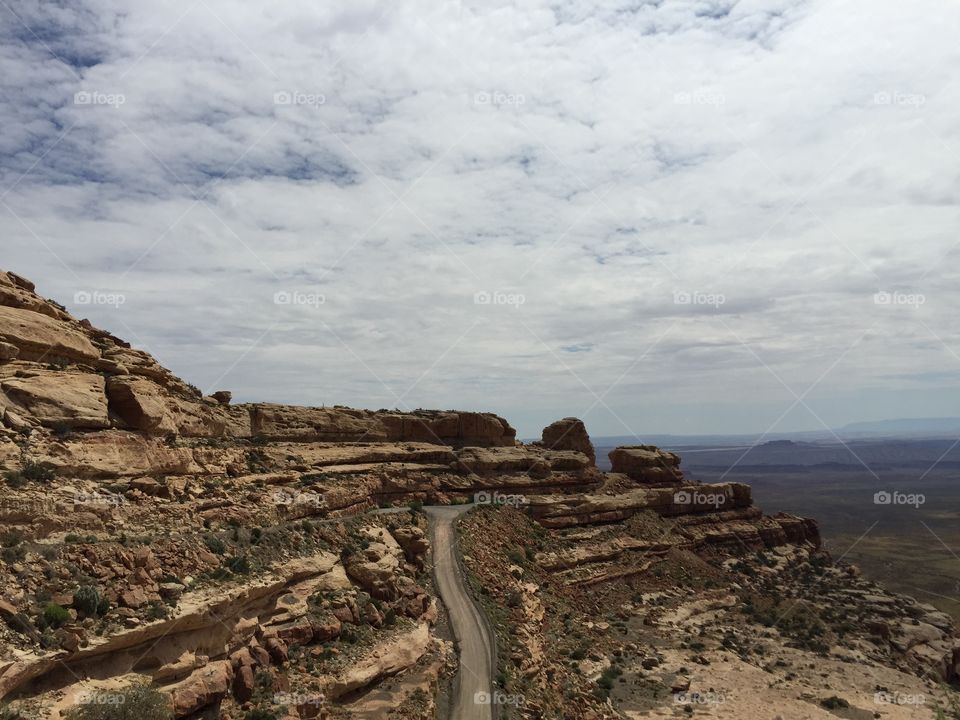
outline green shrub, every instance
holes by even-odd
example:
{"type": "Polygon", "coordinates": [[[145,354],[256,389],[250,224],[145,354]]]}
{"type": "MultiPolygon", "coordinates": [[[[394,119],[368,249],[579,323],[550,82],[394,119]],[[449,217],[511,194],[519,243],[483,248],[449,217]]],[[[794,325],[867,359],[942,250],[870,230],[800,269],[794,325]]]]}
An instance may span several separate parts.
{"type": "Polygon", "coordinates": [[[73,605],[75,609],[81,612],[88,617],[92,617],[98,614],[98,609],[101,602],[101,597],[98,590],[95,586],[87,585],[83,585],[75,592],[73,605]]]}
{"type": "Polygon", "coordinates": [[[116,702],[91,702],[74,707],[65,715],[65,720],[173,720],[174,715],[166,695],[146,685],[134,685],[116,693],[116,702]]]}
{"type": "Polygon", "coordinates": [[[70,618],[68,611],[59,605],[51,602],[45,606],[42,616],[43,624],[48,627],[58,628],[65,624],[70,618]]]}

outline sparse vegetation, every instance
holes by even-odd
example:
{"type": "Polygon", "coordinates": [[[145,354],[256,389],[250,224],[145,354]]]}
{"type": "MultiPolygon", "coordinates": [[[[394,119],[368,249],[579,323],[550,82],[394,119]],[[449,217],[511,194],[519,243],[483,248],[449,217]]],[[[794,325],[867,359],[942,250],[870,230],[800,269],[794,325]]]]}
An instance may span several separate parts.
{"type": "Polygon", "coordinates": [[[69,613],[66,609],[55,603],[50,602],[44,608],[41,618],[42,626],[47,627],[58,628],[68,622],[70,618],[69,613]]]}
{"type": "Polygon", "coordinates": [[[102,599],[99,591],[95,586],[85,585],[79,588],[74,594],[74,608],[88,617],[92,617],[98,614],[102,599]]]}
{"type": "Polygon", "coordinates": [[[103,693],[105,702],[85,703],[72,708],[65,716],[65,720],[172,720],[174,716],[166,695],[157,690],[145,685],[135,685],[115,693],[103,693]]]}

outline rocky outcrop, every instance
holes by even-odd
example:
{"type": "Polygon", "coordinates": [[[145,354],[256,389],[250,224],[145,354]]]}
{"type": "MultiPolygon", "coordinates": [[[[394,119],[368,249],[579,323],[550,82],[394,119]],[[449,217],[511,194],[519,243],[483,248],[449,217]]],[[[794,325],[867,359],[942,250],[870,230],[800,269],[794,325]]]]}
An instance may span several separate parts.
{"type": "Polygon", "coordinates": [[[230,661],[226,660],[211,663],[197,671],[181,682],[167,689],[172,694],[175,717],[180,718],[189,716],[202,709],[222,700],[230,690],[234,677],[234,671],[230,661]]]}
{"type": "Polygon", "coordinates": [[[595,451],[584,424],[580,419],[570,417],[559,420],[544,428],[542,432],[541,444],[546,448],[552,450],[567,450],[581,453],[589,459],[591,464],[595,464],[596,460],[595,451]]]}
{"type": "Polygon", "coordinates": [[[361,663],[350,668],[339,676],[321,681],[327,697],[337,699],[347,694],[366,687],[385,677],[393,675],[414,665],[428,651],[431,641],[428,624],[420,624],[416,628],[400,634],[374,649],[371,655],[361,663]]]}
{"type": "Polygon", "coordinates": [[[249,406],[251,417],[251,434],[272,441],[325,442],[419,442],[454,446],[505,447],[514,446],[516,432],[504,419],[490,413],[422,411],[407,414],[384,411],[375,412],[342,408],[308,408],[283,405],[258,404],[249,406]]]}
{"type": "Polygon", "coordinates": [[[107,383],[106,390],[111,411],[121,420],[125,428],[155,434],[178,434],[190,437],[251,437],[250,415],[244,408],[230,408],[212,399],[186,399],[175,395],[149,378],[128,375],[111,377],[107,383]]]}
{"type": "Polygon", "coordinates": [[[110,427],[103,376],[93,373],[51,370],[45,367],[31,366],[18,369],[17,365],[0,366],[0,405],[20,416],[47,427],[81,429],[102,429],[110,427]],[[12,369],[14,374],[7,375],[12,369]]]}
{"type": "Polygon", "coordinates": [[[640,483],[653,485],[674,484],[680,484],[683,480],[683,475],[680,469],[680,457],[675,453],[664,451],[655,446],[649,445],[638,445],[617,447],[609,453],[613,473],[622,473],[640,483]]]}
{"type": "Polygon", "coordinates": [[[100,358],[100,351],[78,327],[67,322],[30,309],[0,305],[0,340],[17,348],[17,356],[19,360],[45,363],[74,362],[93,364],[100,358]]]}

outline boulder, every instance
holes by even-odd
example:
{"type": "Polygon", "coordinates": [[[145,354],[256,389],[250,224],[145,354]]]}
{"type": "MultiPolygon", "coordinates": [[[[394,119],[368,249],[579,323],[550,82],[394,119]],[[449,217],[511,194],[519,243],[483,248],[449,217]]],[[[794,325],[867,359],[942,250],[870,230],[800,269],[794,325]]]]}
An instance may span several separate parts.
{"type": "Polygon", "coordinates": [[[593,465],[596,461],[595,450],[583,422],[577,418],[569,417],[557,421],[544,428],[542,432],[542,443],[545,448],[553,450],[569,450],[582,453],[588,457],[593,465]]]}
{"type": "Polygon", "coordinates": [[[67,372],[38,368],[34,370],[23,371],[16,376],[0,380],[0,403],[5,396],[7,405],[17,409],[19,415],[33,419],[48,427],[62,426],[71,428],[102,429],[110,427],[103,377],[97,374],[80,372],[67,372]]]}
{"type": "Polygon", "coordinates": [[[60,360],[92,364],[99,359],[100,353],[87,336],[73,324],[26,309],[0,305],[0,339],[18,349],[19,359],[40,362],[52,362],[60,360]]]}
{"type": "Polygon", "coordinates": [[[191,715],[201,709],[221,700],[231,688],[234,675],[231,664],[228,659],[210,663],[192,674],[184,680],[169,688],[173,699],[175,717],[180,718],[191,715]]]}
{"type": "Polygon", "coordinates": [[[612,468],[612,472],[626,474],[632,479],[645,484],[680,484],[683,480],[683,475],[680,469],[680,457],[675,453],[664,451],[653,445],[638,445],[617,447],[609,453],[612,468]]]}
{"type": "Polygon", "coordinates": [[[238,703],[244,703],[251,699],[255,686],[255,674],[252,665],[241,665],[237,670],[233,682],[233,694],[238,703]]]}

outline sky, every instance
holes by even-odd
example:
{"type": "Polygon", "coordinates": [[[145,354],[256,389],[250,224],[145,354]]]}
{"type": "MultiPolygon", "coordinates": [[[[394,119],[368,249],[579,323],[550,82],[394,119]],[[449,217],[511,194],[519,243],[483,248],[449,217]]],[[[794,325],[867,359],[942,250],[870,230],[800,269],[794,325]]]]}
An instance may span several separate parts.
{"type": "Polygon", "coordinates": [[[39,292],[138,346],[205,391],[232,389],[235,400],[383,408],[470,409],[501,413],[527,438],[560,416],[582,417],[592,435],[686,434],[818,430],[863,420],[960,415],[960,325],[957,321],[960,210],[960,4],[939,1],[769,0],[346,2],[183,0],[164,2],[0,0],[0,266],[34,280],[39,292]]]}

